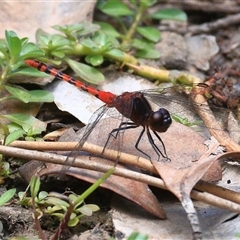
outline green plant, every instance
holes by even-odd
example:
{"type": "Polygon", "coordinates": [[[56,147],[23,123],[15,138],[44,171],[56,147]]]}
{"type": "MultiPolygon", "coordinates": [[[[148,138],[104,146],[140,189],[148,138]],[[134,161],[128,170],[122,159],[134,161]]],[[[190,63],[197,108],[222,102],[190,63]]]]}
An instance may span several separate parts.
{"type": "MultiPolygon", "coordinates": [[[[146,57],[151,56],[155,59],[157,51],[152,51],[153,44],[159,40],[159,31],[148,26],[144,26],[146,20],[156,19],[173,18],[179,20],[186,20],[186,15],[178,10],[162,10],[149,15],[146,10],[157,2],[152,0],[142,1],[135,1],[131,0],[132,10],[122,1],[104,1],[100,1],[98,5],[99,9],[110,16],[118,20],[124,31],[121,33],[114,29],[111,25],[84,23],[62,26],[53,26],[60,34],[50,34],[38,29],[36,36],[37,44],[29,43],[27,38],[19,38],[15,32],[11,31],[5,31],[5,40],[0,41],[0,90],[6,90],[8,94],[0,99],[1,103],[7,100],[17,99],[25,103],[49,102],[53,101],[53,96],[46,91],[40,90],[29,91],[18,86],[9,86],[9,80],[24,76],[31,77],[44,77],[48,75],[33,68],[24,65],[24,60],[30,58],[35,58],[54,65],[69,65],[78,77],[90,83],[98,84],[104,81],[104,76],[96,69],[105,61],[112,61],[119,65],[123,64],[134,70],[138,74],[151,79],[157,79],[163,82],[178,82],[178,74],[171,75],[169,71],[157,69],[147,66],[140,65],[136,57],[146,57]],[[123,19],[127,17],[131,19],[129,30],[123,19]],[[84,58],[87,64],[72,59],[72,58],[84,58]],[[129,50],[135,50],[135,55],[129,54],[129,50]]],[[[0,115],[0,118],[5,118],[11,121],[8,125],[3,123],[0,134],[5,137],[4,142],[8,144],[19,138],[24,138],[27,140],[38,140],[42,132],[46,129],[46,125],[33,116],[19,112],[12,114],[0,115]]],[[[185,75],[181,74],[181,80],[192,82],[196,79],[185,75]]]]}
{"type": "MultiPolygon", "coordinates": [[[[8,201],[12,199],[16,191],[16,189],[14,188],[12,189],[10,189],[2,194],[0,197],[0,207],[7,203],[8,201]]],[[[0,234],[3,230],[3,225],[1,220],[0,223],[0,234]]]]}
{"type": "Polygon", "coordinates": [[[199,120],[200,121],[195,121],[193,122],[189,121],[189,119],[181,117],[181,116],[174,114],[171,115],[171,116],[174,121],[177,122],[178,122],[184,125],[189,127],[198,126],[202,124],[203,124],[203,122],[199,120]]]}
{"type": "Polygon", "coordinates": [[[14,188],[12,189],[10,189],[2,194],[0,197],[0,207],[7,203],[10,199],[12,199],[16,191],[16,189],[14,188]]]}
{"type": "Polygon", "coordinates": [[[148,236],[144,234],[142,234],[138,232],[133,232],[128,238],[128,240],[148,240],[148,236]]]}
{"type": "MultiPolygon", "coordinates": [[[[0,65],[1,69],[0,76],[0,89],[6,91],[5,96],[0,99],[3,104],[10,100],[19,100],[24,103],[53,102],[53,96],[49,92],[42,90],[37,90],[29,91],[25,89],[21,88],[17,86],[10,86],[8,83],[9,79],[14,78],[21,76],[35,76],[35,73],[29,69],[26,72],[26,68],[24,65],[24,61],[26,58],[39,57],[44,55],[44,52],[38,48],[35,44],[28,42],[27,38],[20,39],[15,32],[11,31],[5,31],[5,42],[3,39],[0,43],[0,65]]],[[[32,140],[34,136],[39,135],[46,128],[45,124],[32,116],[21,113],[17,113],[11,114],[0,115],[1,118],[5,118],[11,121],[11,123],[7,125],[2,124],[2,129],[6,138],[5,140],[5,144],[9,144],[11,142],[20,137],[26,136],[26,139],[30,139],[32,140]]],[[[46,74],[42,73],[40,74],[43,78],[46,74]]]]}
{"type": "MultiPolygon", "coordinates": [[[[98,8],[107,15],[117,20],[122,28],[122,32],[118,31],[110,25],[106,23],[98,22],[96,24],[88,23],[82,23],[64,26],[52,26],[55,30],[59,31],[59,34],[48,34],[42,30],[38,30],[36,36],[36,41],[39,48],[44,51],[44,55],[37,58],[52,65],[61,65],[68,64],[76,74],[80,78],[92,84],[98,84],[104,81],[104,77],[96,68],[106,61],[112,61],[120,66],[125,65],[132,69],[138,74],[146,77],[150,79],[158,79],[164,82],[169,82],[171,79],[168,71],[156,69],[145,66],[138,66],[138,57],[145,58],[150,58],[154,59],[159,58],[160,54],[154,49],[154,45],[160,38],[160,33],[155,27],[146,26],[148,21],[155,19],[170,19],[186,21],[186,14],[180,10],[174,9],[163,9],[151,14],[147,14],[147,10],[157,2],[153,0],[139,1],[130,1],[132,5],[132,10],[123,1],[117,0],[115,1],[98,1],[98,8]],[[84,59],[87,64],[73,60],[74,57],[84,59]],[[129,20],[129,24],[125,24],[124,18],[129,20]]],[[[36,76],[40,76],[38,70],[31,69],[31,73],[35,73],[36,76]]],[[[176,75],[172,81],[176,81],[176,75]]],[[[30,71],[29,67],[26,71],[30,71]]],[[[184,79],[188,78],[184,76],[184,79]]]]}
{"type": "Polygon", "coordinates": [[[24,62],[24,59],[29,58],[42,56],[45,53],[34,44],[29,42],[27,38],[23,38],[21,39],[17,36],[15,32],[11,31],[5,31],[5,40],[0,41],[0,63],[1,69],[0,82],[0,86],[3,86],[7,81],[10,77],[14,77],[18,74],[29,74],[24,71],[24,68],[21,68],[24,62]]]}
{"type": "Polygon", "coordinates": [[[107,15],[115,19],[119,24],[121,31],[116,31],[110,24],[103,22],[97,22],[101,27],[102,31],[114,37],[122,39],[121,47],[122,46],[127,49],[135,49],[135,57],[156,59],[160,57],[160,53],[154,49],[154,44],[160,40],[161,35],[158,29],[147,24],[153,20],[170,19],[180,21],[186,21],[187,17],[185,13],[178,9],[161,9],[151,14],[148,13],[148,9],[158,2],[155,0],[151,0],[137,1],[135,0],[129,1],[129,5],[125,4],[124,1],[119,0],[113,1],[109,0],[107,1],[98,1],[98,9],[107,15]]]}
{"type": "Polygon", "coordinates": [[[92,204],[85,204],[84,201],[89,195],[114,172],[114,169],[111,169],[106,173],[99,179],[88,189],[84,193],[79,196],[73,193],[67,195],[53,192],[49,193],[42,191],[39,192],[40,188],[40,178],[35,176],[31,180],[30,185],[30,197],[26,197],[26,192],[19,192],[19,204],[26,206],[31,206],[33,209],[33,213],[36,225],[40,235],[44,240],[45,238],[40,225],[39,220],[44,214],[57,217],[60,222],[59,226],[54,235],[52,239],[58,239],[62,231],[67,227],[73,227],[77,225],[82,217],[87,216],[91,216],[93,212],[99,210],[99,206],[92,204]]]}
{"type": "MultiPolygon", "coordinates": [[[[90,83],[97,84],[103,81],[104,77],[95,67],[101,65],[104,59],[105,58],[117,61],[123,61],[124,58],[129,58],[133,59],[131,55],[127,55],[119,49],[120,44],[116,39],[105,34],[98,32],[99,26],[91,24],[77,24],[65,26],[64,27],[58,26],[52,26],[54,28],[62,33],[62,35],[58,34],[51,35],[40,30],[38,30],[37,35],[37,43],[41,49],[43,49],[45,53],[45,57],[37,58],[43,61],[52,64],[59,65],[63,62],[67,63],[79,77],[90,83]],[[85,57],[86,62],[94,66],[94,67],[87,65],[71,59],[74,56],[81,57],[85,57]],[[91,33],[91,37],[86,34],[91,33]]],[[[37,75],[38,71],[34,69],[30,69],[37,75]]]]}

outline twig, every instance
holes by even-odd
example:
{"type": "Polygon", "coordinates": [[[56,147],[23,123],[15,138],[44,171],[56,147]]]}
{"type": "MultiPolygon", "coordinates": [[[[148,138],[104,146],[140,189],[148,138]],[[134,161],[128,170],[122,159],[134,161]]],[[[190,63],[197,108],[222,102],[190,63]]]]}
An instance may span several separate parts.
{"type": "Polygon", "coordinates": [[[221,145],[225,147],[228,151],[236,151],[240,152],[240,146],[234,141],[231,138],[226,132],[222,130],[220,125],[216,120],[207,103],[205,98],[201,92],[202,90],[198,88],[194,88],[190,96],[194,104],[195,109],[200,117],[201,117],[209,131],[211,135],[215,137],[221,145]],[[202,106],[204,106],[204,111],[202,107],[202,106]],[[208,108],[208,111],[205,110],[208,108]]]}
{"type": "Polygon", "coordinates": [[[198,25],[182,26],[175,28],[177,27],[165,26],[166,25],[159,26],[159,30],[164,31],[172,31],[176,32],[180,34],[186,34],[190,35],[190,34],[194,35],[202,33],[207,33],[221,29],[227,28],[228,27],[232,25],[235,25],[240,23],[240,14],[238,13],[236,14],[230,15],[222,18],[215,21],[201,24],[198,25]]]}
{"type": "MultiPolygon", "coordinates": [[[[110,159],[114,160],[118,158],[118,162],[124,163],[138,167],[157,174],[157,172],[153,166],[152,165],[150,161],[144,158],[131,155],[130,154],[122,153],[119,155],[118,151],[116,151],[107,149],[106,148],[102,154],[103,148],[101,147],[93,144],[85,143],[82,149],[82,151],[90,152],[91,154],[100,155],[108,159],[110,159]]],[[[77,142],[39,142],[19,141],[15,141],[10,144],[10,146],[15,147],[36,150],[57,151],[72,151],[77,144],[77,142]]]]}
{"type": "MultiPolygon", "coordinates": [[[[64,165],[66,164],[66,157],[64,156],[49,153],[45,153],[36,151],[20,149],[11,147],[4,146],[0,146],[0,153],[8,156],[12,156],[26,159],[31,160],[33,159],[41,161],[64,165]]],[[[195,190],[192,190],[191,197],[197,200],[200,200],[209,204],[223,208],[228,209],[232,211],[240,213],[240,205],[221,198],[205,192],[201,193],[195,190]]],[[[131,179],[145,183],[163,189],[167,190],[165,184],[161,179],[144,174],[116,167],[114,174],[131,179]]],[[[88,161],[77,158],[73,163],[73,167],[88,169],[96,171],[106,172],[110,168],[112,168],[112,166],[99,163],[92,161],[88,161]]],[[[94,145],[84,143],[89,148],[94,148],[94,145]]]]}
{"type": "Polygon", "coordinates": [[[240,15],[239,13],[237,14],[231,15],[217,20],[213,22],[205,23],[200,25],[194,26],[189,26],[187,30],[189,34],[189,32],[193,34],[205,33],[215,31],[221,29],[226,28],[232,25],[239,24],[240,22],[240,15]]]}
{"type": "MultiPolygon", "coordinates": [[[[77,142],[35,142],[19,141],[15,141],[10,145],[15,147],[28,149],[47,150],[51,150],[60,151],[58,150],[67,151],[71,151],[77,144],[77,142]]],[[[129,154],[123,153],[119,156],[117,151],[106,149],[102,156],[106,158],[114,160],[118,155],[119,159],[119,162],[135,166],[148,171],[152,173],[159,174],[155,169],[150,161],[146,159],[139,157],[134,156],[129,154]]],[[[239,193],[234,192],[234,191],[223,188],[210,183],[205,182],[200,180],[195,186],[194,188],[200,191],[207,192],[240,204],[240,197],[239,193]]],[[[96,145],[90,144],[84,144],[83,148],[82,150],[98,155],[102,152],[102,148],[96,145]]],[[[231,155],[233,158],[232,154],[231,155]]]]}
{"type": "Polygon", "coordinates": [[[189,0],[187,0],[181,1],[177,0],[164,0],[166,1],[161,1],[161,2],[158,6],[166,8],[166,7],[175,8],[181,8],[181,9],[190,11],[191,10],[212,13],[210,12],[217,13],[215,12],[222,13],[229,13],[227,14],[234,13],[239,13],[240,11],[240,7],[236,0],[235,2],[231,0],[226,3],[222,2],[223,3],[219,4],[219,1],[214,3],[212,0],[210,1],[189,0]]]}
{"type": "Polygon", "coordinates": [[[240,204],[240,194],[231,190],[214,185],[215,184],[207,183],[205,182],[200,180],[195,186],[194,188],[200,191],[202,191],[210,193],[234,202],[240,204]]]}

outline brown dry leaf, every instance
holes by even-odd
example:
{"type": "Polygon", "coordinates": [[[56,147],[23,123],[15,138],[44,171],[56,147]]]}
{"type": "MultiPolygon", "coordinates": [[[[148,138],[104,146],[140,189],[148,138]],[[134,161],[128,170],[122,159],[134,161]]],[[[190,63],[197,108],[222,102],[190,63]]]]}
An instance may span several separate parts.
{"type": "Polygon", "coordinates": [[[209,156],[218,146],[219,144],[215,142],[208,152],[207,152],[196,162],[189,164],[181,165],[184,163],[181,161],[179,162],[174,159],[169,163],[167,161],[166,163],[162,162],[152,161],[155,168],[158,172],[162,178],[169,191],[170,191],[176,195],[180,201],[186,212],[192,228],[193,232],[193,239],[202,239],[202,234],[199,220],[195,209],[192,201],[190,197],[190,193],[195,184],[198,182],[207,171],[216,158],[212,156],[210,158],[209,156]]]}
{"type": "MultiPolygon", "coordinates": [[[[160,135],[167,151],[168,156],[171,160],[170,164],[163,158],[156,162],[157,156],[154,156],[154,151],[146,138],[143,138],[139,146],[141,150],[147,153],[151,152],[151,156],[155,157],[151,159],[151,161],[163,179],[166,185],[179,199],[188,215],[193,231],[194,238],[197,239],[201,237],[201,230],[196,211],[190,197],[190,191],[196,183],[207,171],[214,159],[215,158],[207,158],[215,149],[218,144],[214,145],[213,149],[208,152],[206,146],[204,146],[204,139],[197,133],[181,124],[173,123],[173,124],[166,133],[161,133],[160,135]]],[[[140,128],[137,130],[127,130],[124,135],[124,140],[123,151],[131,154],[140,155],[139,153],[133,149],[139,134],[140,128]]],[[[99,135],[92,134],[89,139],[91,142],[99,144],[99,140],[103,138],[103,134],[99,135]]],[[[100,124],[107,120],[103,120],[98,126],[102,133],[105,126],[100,124]]],[[[114,147],[118,144],[112,142],[114,147]]],[[[111,127],[112,120],[108,123],[111,127]]],[[[112,126],[112,129],[117,128],[112,126]]],[[[154,140],[157,141],[156,137],[154,140]]],[[[161,147],[160,143],[158,146],[161,147]]]]}
{"type": "MultiPolygon", "coordinates": [[[[162,219],[166,219],[166,215],[163,209],[160,205],[157,199],[150,189],[147,184],[139,182],[129,179],[117,176],[111,175],[101,186],[119,194],[120,195],[128,199],[137,204],[153,215],[158,217],[162,219]]],[[[70,168],[66,174],[85,181],[93,183],[99,178],[101,177],[102,173],[94,171],[84,169],[74,168],[70,168]]],[[[131,170],[139,171],[138,169],[131,167],[131,170]]],[[[129,167],[124,166],[125,169],[129,167]]],[[[98,162],[100,159],[98,157],[98,162]]],[[[120,166],[122,165],[118,165],[118,167],[120,166]]]]}
{"type": "MultiPolygon", "coordinates": [[[[112,175],[100,186],[109,189],[130,200],[141,206],[143,208],[150,213],[162,219],[166,219],[166,215],[155,196],[146,184],[121,177],[112,175]]],[[[62,165],[53,164],[49,163],[42,167],[43,163],[36,161],[31,161],[22,166],[19,171],[21,176],[28,182],[35,173],[38,172],[40,176],[57,174],[58,175],[62,174],[63,169],[62,165]]],[[[65,174],[88,182],[93,183],[101,177],[103,173],[85,169],[76,168],[72,167],[73,168],[68,169],[65,174]]],[[[96,161],[104,163],[108,165],[113,163],[111,161],[102,159],[97,157],[91,157],[91,161],[96,161]]],[[[120,167],[131,169],[133,171],[139,171],[137,168],[118,165],[120,167]]],[[[90,156],[81,156],[88,161],[90,156]]]]}
{"type": "MultiPolygon", "coordinates": [[[[176,159],[182,167],[191,165],[206,151],[206,147],[203,145],[204,139],[197,133],[181,124],[173,123],[173,124],[166,133],[160,134],[165,144],[169,158],[172,159],[172,165],[176,159]]],[[[149,211],[154,214],[164,218],[165,216],[160,208],[158,203],[154,196],[150,193],[147,185],[145,184],[133,182],[132,180],[125,180],[119,177],[111,176],[111,179],[104,186],[136,202],[149,211]]],[[[103,119],[94,129],[91,135],[89,136],[88,141],[100,145],[104,145],[109,134],[102,134],[105,133],[110,132],[108,129],[114,129],[120,122],[116,119],[110,118],[108,119],[103,119]],[[108,128],[107,130],[103,129],[107,126],[108,128]]],[[[139,128],[125,131],[123,141],[122,151],[137,155],[141,155],[134,147],[135,144],[141,130],[140,126],[139,128]]],[[[67,173],[68,174],[78,178],[93,182],[93,179],[87,178],[86,174],[90,173],[91,178],[97,179],[99,175],[91,171],[71,168],[67,173]]],[[[143,138],[140,144],[140,148],[146,153],[154,151],[146,138],[143,138]]],[[[62,166],[49,165],[48,169],[43,170],[42,174],[58,173],[62,170],[62,166]]],[[[114,137],[109,144],[109,148],[113,148],[114,146],[118,146],[114,137]]],[[[86,157],[86,161],[90,160],[88,156],[81,156],[86,157]]],[[[165,165],[164,160],[159,162],[165,165]]],[[[91,161],[96,158],[91,157],[91,161]]],[[[101,161],[97,157],[96,161],[101,161]]],[[[75,135],[71,138],[75,139],[75,135]]],[[[32,175],[30,170],[30,176],[32,175]]]]}
{"type": "Polygon", "coordinates": [[[181,200],[183,191],[188,195],[190,195],[190,193],[195,184],[200,180],[210,167],[212,163],[217,159],[213,156],[209,157],[208,155],[212,152],[218,147],[218,143],[217,143],[197,161],[191,164],[187,164],[187,162],[185,166],[182,166],[182,162],[174,161],[174,159],[170,162],[152,161],[152,163],[156,169],[159,173],[167,187],[172,192],[181,200]]]}

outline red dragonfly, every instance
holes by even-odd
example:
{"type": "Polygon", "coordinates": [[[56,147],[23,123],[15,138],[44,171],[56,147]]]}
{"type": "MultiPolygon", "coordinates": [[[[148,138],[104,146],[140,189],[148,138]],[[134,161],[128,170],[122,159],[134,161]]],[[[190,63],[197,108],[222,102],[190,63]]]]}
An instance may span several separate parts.
{"type": "Polygon", "coordinates": [[[102,101],[106,104],[96,112],[98,113],[93,123],[88,126],[77,147],[80,149],[83,145],[92,131],[95,126],[108,109],[109,108],[115,108],[125,117],[132,121],[121,122],[118,128],[114,129],[109,133],[107,141],[104,147],[105,148],[111,136],[116,137],[120,131],[123,131],[127,129],[138,128],[136,127],[142,126],[142,130],[140,133],[135,145],[135,148],[146,156],[150,159],[152,158],[146,153],[139,148],[139,144],[142,137],[145,132],[146,132],[149,141],[153,149],[157,153],[158,158],[161,156],[168,159],[166,152],[165,146],[158,133],[167,131],[172,122],[169,112],[164,108],[160,108],[156,111],[152,110],[151,106],[146,98],[147,93],[139,92],[141,91],[131,92],[125,92],[120,95],[116,95],[110,92],[102,91],[87,85],[72,77],[67,75],[60,71],[41,62],[34,60],[25,60],[26,64],[48,74],[52,75],[57,78],[65,81],[76,86],[84,91],[89,93],[102,101]],[[151,132],[155,135],[161,144],[163,148],[163,153],[154,141],[151,132]]]}

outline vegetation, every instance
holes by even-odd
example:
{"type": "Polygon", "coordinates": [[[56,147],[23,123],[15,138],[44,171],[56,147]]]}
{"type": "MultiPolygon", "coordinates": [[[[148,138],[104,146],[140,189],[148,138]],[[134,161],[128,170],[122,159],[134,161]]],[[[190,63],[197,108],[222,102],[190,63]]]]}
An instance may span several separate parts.
{"type": "MultiPolygon", "coordinates": [[[[140,75],[153,79],[157,79],[161,81],[177,81],[169,77],[169,71],[156,69],[146,66],[139,67],[138,58],[156,59],[160,57],[160,53],[154,49],[154,44],[160,40],[161,34],[157,29],[147,24],[149,22],[162,19],[172,19],[180,21],[186,21],[186,14],[178,9],[162,9],[151,14],[146,13],[150,7],[158,1],[152,0],[139,1],[131,0],[131,7],[127,6],[123,1],[117,0],[113,1],[99,1],[97,8],[118,23],[119,29],[115,29],[112,25],[103,22],[89,23],[82,23],[64,26],[52,26],[60,32],[56,34],[49,34],[41,30],[37,31],[36,44],[29,42],[27,37],[20,39],[14,31],[5,30],[5,39],[0,41],[0,88],[4,95],[0,100],[4,105],[7,100],[19,100],[22,104],[52,102],[53,98],[52,94],[44,90],[28,90],[18,85],[9,84],[13,79],[24,78],[46,77],[47,75],[23,64],[25,59],[37,59],[52,65],[70,67],[78,77],[91,84],[98,84],[104,81],[104,77],[98,69],[103,63],[113,63],[120,68],[126,66],[140,75]],[[80,57],[82,61],[78,62],[80,57]]],[[[18,203],[25,206],[32,207],[37,228],[42,239],[46,239],[39,224],[39,218],[45,214],[56,216],[61,222],[52,239],[56,239],[65,227],[75,226],[83,216],[88,216],[99,209],[96,205],[84,204],[84,199],[100,185],[114,170],[110,170],[88,190],[79,196],[73,193],[69,195],[40,191],[40,179],[34,176],[30,183],[30,196],[25,192],[17,193],[20,199],[18,203]]],[[[46,124],[33,116],[22,112],[0,114],[1,119],[8,120],[1,124],[1,134],[3,141],[6,145],[19,138],[27,140],[42,140],[41,135],[46,129],[46,124]]],[[[5,204],[14,197],[16,189],[10,189],[0,197],[0,206],[5,204]]],[[[9,165],[3,158],[0,163],[0,176],[2,182],[9,173],[9,165]]],[[[134,232],[128,239],[147,239],[147,237],[134,232]]]]}

